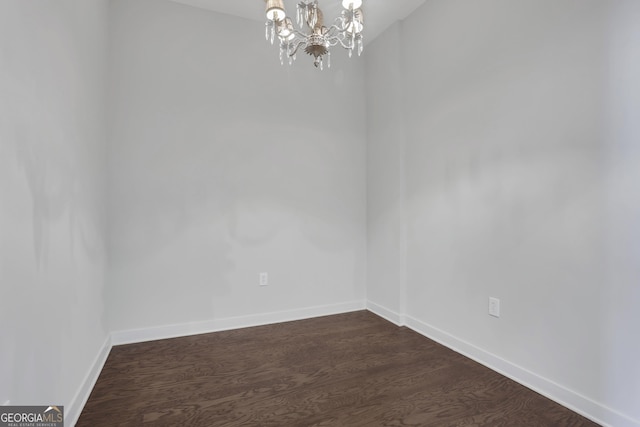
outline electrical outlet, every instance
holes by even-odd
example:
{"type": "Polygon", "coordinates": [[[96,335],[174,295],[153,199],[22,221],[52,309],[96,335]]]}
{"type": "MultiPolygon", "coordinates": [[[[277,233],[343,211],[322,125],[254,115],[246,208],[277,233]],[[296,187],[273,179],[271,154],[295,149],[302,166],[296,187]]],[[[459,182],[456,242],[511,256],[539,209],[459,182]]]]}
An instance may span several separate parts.
{"type": "Polygon", "coordinates": [[[500,317],[500,300],[496,298],[490,297],[489,300],[489,315],[498,318],[500,317]]]}
{"type": "Polygon", "coordinates": [[[264,272],[259,274],[259,286],[268,286],[268,273],[264,272]]]}

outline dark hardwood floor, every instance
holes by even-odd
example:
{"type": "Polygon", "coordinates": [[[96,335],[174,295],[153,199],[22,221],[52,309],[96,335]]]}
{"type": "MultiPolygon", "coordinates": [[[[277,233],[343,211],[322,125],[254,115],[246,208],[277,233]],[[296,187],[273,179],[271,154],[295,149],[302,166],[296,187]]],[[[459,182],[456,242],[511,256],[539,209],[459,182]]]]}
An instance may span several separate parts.
{"type": "Polygon", "coordinates": [[[301,321],[114,347],[82,413],[77,426],[350,426],[435,426],[439,427],[486,426],[598,426],[592,422],[516,383],[406,328],[400,328],[366,311],[301,321]]]}

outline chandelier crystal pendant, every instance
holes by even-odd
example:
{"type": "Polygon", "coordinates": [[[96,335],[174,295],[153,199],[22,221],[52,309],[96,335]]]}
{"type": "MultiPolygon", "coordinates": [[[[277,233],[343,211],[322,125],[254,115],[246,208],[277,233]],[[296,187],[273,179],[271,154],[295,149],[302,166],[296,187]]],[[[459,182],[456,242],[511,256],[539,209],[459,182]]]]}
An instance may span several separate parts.
{"type": "Polygon", "coordinates": [[[348,50],[350,58],[355,49],[360,56],[363,49],[363,33],[364,26],[363,13],[361,9],[362,0],[342,0],[343,11],[339,17],[335,19],[332,25],[328,27],[325,26],[323,13],[318,4],[318,0],[301,0],[297,6],[297,24],[300,29],[294,27],[292,19],[287,16],[284,5],[284,0],[265,0],[266,6],[266,39],[273,44],[275,40],[279,42],[281,65],[286,61],[291,65],[300,50],[314,57],[314,65],[322,70],[326,62],[327,67],[331,67],[331,47],[339,45],[348,50]]]}

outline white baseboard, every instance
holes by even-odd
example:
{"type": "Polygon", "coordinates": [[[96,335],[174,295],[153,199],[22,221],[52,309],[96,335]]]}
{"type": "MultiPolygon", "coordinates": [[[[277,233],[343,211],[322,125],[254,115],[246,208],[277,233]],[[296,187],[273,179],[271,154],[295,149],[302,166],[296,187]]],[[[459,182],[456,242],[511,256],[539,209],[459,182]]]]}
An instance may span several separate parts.
{"type": "Polygon", "coordinates": [[[65,408],[65,424],[71,426],[76,424],[105,363],[112,346],[185,336],[277,323],[351,312],[367,309],[364,300],[344,303],[277,312],[212,320],[208,321],[114,332],[106,339],[84,380],[68,408],[65,408]]]}
{"type": "Polygon", "coordinates": [[[65,407],[65,425],[69,426],[73,426],[77,423],[83,408],[86,403],[106,361],[112,346],[111,341],[111,337],[107,336],[92,365],[86,375],[80,387],[76,393],[71,403],[68,407],[65,407]]]}
{"type": "Polygon", "coordinates": [[[388,316],[402,319],[407,327],[424,336],[445,346],[534,391],[601,425],[605,427],[640,427],[640,422],[629,417],[550,380],[512,363],[441,330],[412,317],[383,310],[388,316]]]}
{"type": "Polygon", "coordinates": [[[119,345],[164,339],[243,328],[306,319],[323,316],[344,313],[367,309],[364,300],[351,302],[320,306],[277,312],[210,320],[206,321],[130,330],[111,332],[112,345],[119,345]]]}
{"type": "Polygon", "coordinates": [[[112,345],[118,345],[206,333],[306,319],[367,309],[373,313],[399,326],[405,326],[513,380],[606,427],[640,427],[640,421],[632,419],[605,406],[525,369],[505,360],[441,330],[412,317],[397,313],[371,301],[354,301],[352,302],[277,312],[212,320],[208,321],[113,332],[103,345],[84,381],[66,412],[67,425],[75,425],[105,362],[112,345]]]}
{"type": "Polygon", "coordinates": [[[371,301],[367,301],[366,304],[367,309],[378,316],[398,326],[405,326],[405,321],[404,316],[401,315],[378,304],[371,301]]]}

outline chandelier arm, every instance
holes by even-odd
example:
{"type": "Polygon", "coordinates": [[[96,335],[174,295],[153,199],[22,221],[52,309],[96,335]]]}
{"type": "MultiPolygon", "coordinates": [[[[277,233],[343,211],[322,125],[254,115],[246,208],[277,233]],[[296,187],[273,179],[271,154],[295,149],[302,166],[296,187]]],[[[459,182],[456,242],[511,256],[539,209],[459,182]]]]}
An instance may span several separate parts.
{"type": "Polygon", "coordinates": [[[346,31],[346,25],[345,27],[341,27],[336,24],[333,24],[333,25],[327,28],[327,33],[328,33],[333,30],[335,30],[339,33],[337,34],[344,34],[346,31]]]}
{"type": "Polygon", "coordinates": [[[293,29],[293,33],[301,38],[306,39],[308,35],[299,30],[295,28],[293,29]]]}
{"type": "Polygon", "coordinates": [[[298,42],[293,50],[289,55],[291,57],[295,56],[297,52],[301,46],[306,44],[306,40],[303,40],[298,42]]]}
{"type": "Polygon", "coordinates": [[[343,45],[340,42],[340,38],[338,37],[333,37],[326,40],[328,41],[330,47],[333,47],[339,44],[343,45]]]}
{"type": "Polygon", "coordinates": [[[346,39],[352,42],[345,44],[345,42],[340,38],[336,38],[336,39],[340,44],[343,48],[347,49],[351,49],[355,48],[355,43],[353,43],[351,38],[348,38],[346,39]]]}

